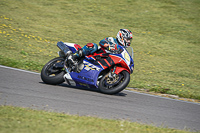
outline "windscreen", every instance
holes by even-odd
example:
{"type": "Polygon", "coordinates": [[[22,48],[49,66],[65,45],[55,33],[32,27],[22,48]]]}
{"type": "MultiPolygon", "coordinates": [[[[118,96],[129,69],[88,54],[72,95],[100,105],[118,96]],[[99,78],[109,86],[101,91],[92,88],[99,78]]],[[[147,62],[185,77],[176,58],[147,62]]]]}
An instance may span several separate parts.
{"type": "Polygon", "coordinates": [[[129,46],[129,47],[126,48],[126,49],[132,58],[133,60],[134,53],[133,52],[133,48],[129,46]]]}

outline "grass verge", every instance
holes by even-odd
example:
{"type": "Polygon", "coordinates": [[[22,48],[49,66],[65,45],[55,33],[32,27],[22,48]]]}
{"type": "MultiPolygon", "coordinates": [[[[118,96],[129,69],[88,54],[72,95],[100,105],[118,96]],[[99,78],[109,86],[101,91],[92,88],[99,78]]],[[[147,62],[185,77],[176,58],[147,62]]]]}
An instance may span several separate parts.
{"type": "Polygon", "coordinates": [[[38,111],[30,109],[16,107],[8,106],[0,106],[0,132],[3,133],[21,133],[25,132],[34,133],[53,133],[55,132],[60,133],[64,133],[68,132],[73,133],[106,133],[104,132],[113,133],[145,133],[149,132],[158,133],[164,133],[168,132],[173,133],[189,133],[189,131],[165,128],[160,127],[156,127],[149,125],[140,124],[122,120],[110,120],[91,117],[72,115],[74,116],[61,113],[46,112],[44,111],[38,111]]]}

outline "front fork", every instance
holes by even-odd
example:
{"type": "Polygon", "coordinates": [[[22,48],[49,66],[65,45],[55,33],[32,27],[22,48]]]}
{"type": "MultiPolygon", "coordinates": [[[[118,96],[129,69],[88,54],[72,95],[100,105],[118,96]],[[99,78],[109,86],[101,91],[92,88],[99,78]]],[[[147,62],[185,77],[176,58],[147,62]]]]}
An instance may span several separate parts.
{"type": "Polygon", "coordinates": [[[111,71],[109,73],[108,77],[111,78],[116,77],[117,74],[115,73],[116,67],[115,65],[113,69],[111,69],[111,71]]]}

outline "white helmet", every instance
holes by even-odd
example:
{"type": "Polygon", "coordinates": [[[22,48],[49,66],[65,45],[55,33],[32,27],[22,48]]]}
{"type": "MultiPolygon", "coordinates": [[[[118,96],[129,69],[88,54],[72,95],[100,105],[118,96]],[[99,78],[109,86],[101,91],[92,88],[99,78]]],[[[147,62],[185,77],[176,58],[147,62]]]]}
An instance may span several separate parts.
{"type": "Polygon", "coordinates": [[[117,35],[116,38],[119,43],[123,46],[126,47],[130,46],[132,38],[132,32],[130,30],[126,29],[120,29],[120,30],[117,35]]]}

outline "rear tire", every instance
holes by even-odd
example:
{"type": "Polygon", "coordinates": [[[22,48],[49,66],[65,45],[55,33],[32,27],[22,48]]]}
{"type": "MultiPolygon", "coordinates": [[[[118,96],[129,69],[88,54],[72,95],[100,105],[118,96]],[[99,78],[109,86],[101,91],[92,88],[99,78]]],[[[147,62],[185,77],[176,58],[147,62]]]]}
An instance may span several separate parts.
{"type": "Polygon", "coordinates": [[[55,58],[51,60],[47,63],[44,66],[41,72],[41,78],[44,83],[54,85],[60,84],[64,82],[65,81],[63,77],[65,73],[65,72],[62,67],[62,69],[57,69],[53,68],[53,65],[59,62],[62,63],[64,63],[64,58],[60,57],[56,57],[58,58],[55,58]]]}
{"type": "Polygon", "coordinates": [[[106,78],[107,75],[106,75],[100,80],[99,87],[100,91],[103,93],[113,95],[111,94],[116,94],[120,92],[124,89],[126,88],[130,81],[130,75],[127,71],[123,71],[118,74],[119,75],[120,73],[121,79],[122,80],[118,81],[117,85],[116,82],[114,86],[110,86],[106,85],[107,79],[106,80],[107,76],[106,78]]]}

